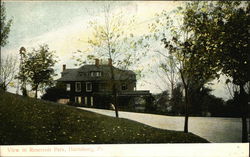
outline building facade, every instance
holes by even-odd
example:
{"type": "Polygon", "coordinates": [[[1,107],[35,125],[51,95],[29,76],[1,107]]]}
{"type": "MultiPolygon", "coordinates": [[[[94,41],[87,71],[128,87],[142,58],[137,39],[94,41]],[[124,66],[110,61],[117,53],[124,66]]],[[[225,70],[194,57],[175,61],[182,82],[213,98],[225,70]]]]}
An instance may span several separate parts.
{"type": "MultiPolygon", "coordinates": [[[[100,60],[96,59],[94,64],[90,64],[84,65],[77,69],[67,69],[65,64],[63,66],[63,70],[61,74],[61,78],[58,79],[57,82],[61,87],[65,89],[67,94],[59,100],[60,103],[64,103],[73,102],[87,106],[93,106],[103,108],[108,108],[112,100],[113,92],[112,94],[113,88],[113,83],[115,83],[117,93],[117,97],[118,97],[120,101],[124,101],[124,98],[129,97],[136,97],[149,96],[151,95],[149,91],[136,91],[136,75],[133,71],[127,70],[122,70],[117,68],[112,65],[112,60],[108,60],[108,64],[100,64],[100,60]],[[113,70],[114,77],[112,80],[111,70],[113,70]]],[[[122,102],[125,104],[129,102],[122,102]]]]}

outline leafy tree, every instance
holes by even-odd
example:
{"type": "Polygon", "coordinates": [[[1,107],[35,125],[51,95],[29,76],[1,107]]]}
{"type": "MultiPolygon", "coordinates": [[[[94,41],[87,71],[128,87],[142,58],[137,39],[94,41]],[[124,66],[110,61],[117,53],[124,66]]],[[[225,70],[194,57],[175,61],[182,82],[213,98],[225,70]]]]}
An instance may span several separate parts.
{"type": "Polygon", "coordinates": [[[184,100],[185,104],[185,117],[184,132],[188,132],[188,124],[189,108],[191,104],[190,88],[194,87],[194,83],[198,90],[208,82],[215,78],[217,75],[212,72],[218,69],[212,69],[208,64],[208,63],[203,61],[201,55],[206,52],[200,47],[196,44],[197,40],[196,36],[194,34],[186,23],[186,16],[188,16],[186,12],[190,10],[188,4],[185,8],[180,7],[171,14],[164,11],[157,17],[156,23],[151,26],[157,32],[154,32],[154,36],[156,36],[156,39],[160,38],[164,44],[165,48],[167,49],[169,54],[170,54],[176,58],[175,64],[178,70],[183,86],[185,94],[184,100]]]}
{"type": "Polygon", "coordinates": [[[227,79],[225,83],[225,88],[230,96],[231,99],[235,98],[234,97],[235,92],[238,92],[239,90],[239,86],[235,84],[234,85],[230,79],[227,79]]]}
{"type": "Polygon", "coordinates": [[[181,84],[178,84],[173,90],[172,96],[170,100],[170,104],[172,107],[172,113],[175,115],[184,115],[185,111],[184,113],[184,109],[185,105],[184,107],[183,96],[182,88],[181,84]]]}
{"type": "Polygon", "coordinates": [[[64,97],[66,93],[65,88],[64,88],[57,86],[53,86],[55,87],[50,87],[45,89],[45,94],[40,98],[42,99],[52,101],[57,102],[57,100],[63,97],[63,95],[64,97]]]}
{"type": "Polygon", "coordinates": [[[241,113],[242,114],[240,110],[238,109],[239,99],[239,91],[235,91],[233,95],[233,98],[228,100],[227,99],[226,105],[228,116],[233,117],[241,117],[241,113]]]}
{"type": "Polygon", "coordinates": [[[3,2],[0,3],[1,8],[0,6],[1,10],[1,21],[0,25],[1,31],[0,30],[1,34],[1,40],[0,44],[2,48],[4,46],[8,43],[7,39],[10,31],[10,29],[12,23],[12,19],[8,20],[6,19],[6,15],[5,6],[3,2]]]}
{"type": "Polygon", "coordinates": [[[185,19],[185,23],[188,27],[195,35],[197,39],[195,46],[200,47],[204,49],[206,53],[201,53],[201,57],[203,61],[212,69],[217,69],[213,71],[210,70],[211,73],[216,73],[221,72],[227,76],[232,78],[232,82],[240,87],[239,103],[239,107],[242,113],[242,141],[245,142],[247,141],[247,124],[246,120],[247,114],[247,95],[245,91],[244,87],[250,80],[249,69],[250,65],[249,48],[249,40],[250,6],[250,2],[240,2],[236,1],[232,2],[227,1],[225,2],[216,2],[190,3],[187,10],[185,19]]]}
{"type": "Polygon", "coordinates": [[[0,67],[1,69],[2,75],[1,73],[3,84],[2,82],[2,86],[3,90],[7,90],[8,86],[11,84],[13,84],[13,81],[15,77],[15,75],[17,71],[17,62],[16,58],[15,58],[12,56],[7,56],[3,62],[2,66],[0,67]]]}
{"type": "Polygon", "coordinates": [[[171,110],[169,102],[169,92],[166,90],[161,93],[156,95],[154,95],[154,106],[156,106],[157,110],[161,113],[166,113],[170,111],[171,110]]]}
{"type": "Polygon", "coordinates": [[[208,113],[210,113],[211,116],[215,117],[215,116],[219,117],[223,117],[226,116],[227,113],[226,109],[227,110],[223,100],[224,99],[216,97],[213,95],[209,94],[205,94],[204,96],[203,94],[202,101],[203,107],[204,107],[206,108],[202,110],[205,115],[208,113]]]}
{"type": "MultiPolygon", "coordinates": [[[[127,29],[131,26],[134,21],[133,20],[125,20],[125,16],[121,13],[112,13],[110,4],[103,7],[103,16],[98,16],[102,18],[91,20],[89,25],[92,30],[92,35],[89,37],[88,42],[89,48],[88,46],[87,52],[83,51],[78,51],[82,54],[88,54],[87,57],[88,60],[96,58],[104,59],[108,59],[113,63],[110,67],[111,75],[111,79],[110,83],[112,88],[113,102],[115,109],[116,117],[118,117],[117,87],[116,82],[114,78],[114,66],[123,69],[127,69],[131,66],[135,66],[140,57],[135,50],[137,46],[136,41],[133,39],[134,35],[127,29]]],[[[84,57],[76,57],[76,59],[80,64],[88,62],[81,59],[84,57]]]]}
{"type": "MultiPolygon", "coordinates": [[[[28,79],[25,81],[30,84],[32,88],[35,92],[35,96],[37,99],[38,90],[43,89],[44,87],[53,85],[53,76],[55,76],[54,69],[52,68],[56,62],[54,54],[54,51],[49,51],[49,49],[48,45],[41,45],[38,49],[34,49],[30,52],[25,53],[23,56],[23,74],[27,77],[24,79],[28,79]]],[[[21,73],[18,78],[22,78],[21,73]]]]}
{"type": "MultiPolygon", "coordinates": [[[[11,25],[12,23],[12,19],[8,20],[6,18],[6,14],[5,7],[3,2],[0,2],[0,6],[1,12],[0,17],[1,15],[0,20],[0,47],[4,47],[8,42],[7,40],[10,30],[11,25]]],[[[1,55],[1,50],[0,52],[0,76],[2,76],[1,69],[2,69],[1,66],[1,60],[2,62],[1,55]]],[[[0,80],[1,82],[1,77],[0,80]]]]}

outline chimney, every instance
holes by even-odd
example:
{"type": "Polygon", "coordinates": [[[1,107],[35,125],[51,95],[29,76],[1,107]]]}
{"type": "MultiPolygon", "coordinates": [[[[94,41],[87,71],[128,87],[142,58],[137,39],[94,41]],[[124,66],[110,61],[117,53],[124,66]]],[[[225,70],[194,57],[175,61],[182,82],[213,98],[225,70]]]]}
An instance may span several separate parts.
{"type": "Polygon", "coordinates": [[[108,65],[111,66],[112,66],[112,59],[110,57],[108,60],[108,65]]]}
{"type": "Polygon", "coordinates": [[[63,64],[63,71],[67,70],[66,69],[66,64],[63,64]]]}
{"type": "Polygon", "coordinates": [[[95,65],[98,66],[99,66],[99,59],[95,59],[95,65]]]}

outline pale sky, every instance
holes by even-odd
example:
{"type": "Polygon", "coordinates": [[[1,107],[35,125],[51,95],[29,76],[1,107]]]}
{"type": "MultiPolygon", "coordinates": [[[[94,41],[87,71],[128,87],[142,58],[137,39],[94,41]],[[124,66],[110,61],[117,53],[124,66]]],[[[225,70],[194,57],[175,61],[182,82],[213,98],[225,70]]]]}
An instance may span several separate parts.
{"type": "MultiPolygon", "coordinates": [[[[7,18],[13,18],[13,24],[8,38],[9,44],[1,49],[4,58],[7,54],[12,54],[18,56],[18,52],[21,46],[23,46],[28,49],[36,47],[40,44],[48,43],[50,49],[55,51],[60,60],[57,64],[55,68],[60,75],[62,64],[67,64],[67,68],[78,68],[74,66],[75,61],[72,58],[73,52],[86,48],[86,41],[90,33],[88,26],[88,21],[99,16],[100,16],[102,7],[108,2],[92,1],[56,1],[48,2],[38,1],[34,2],[30,1],[25,1],[17,2],[11,1],[9,2],[5,2],[7,18]]],[[[148,33],[148,24],[154,20],[154,15],[161,12],[163,9],[170,11],[178,6],[182,4],[182,2],[160,1],[116,1],[114,2],[110,2],[114,12],[121,11],[129,17],[133,15],[136,17],[136,22],[135,26],[131,31],[139,36],[144,33],[148,33]]],[[[143,90],[149,90],[153,93],[159,93],[161,90],[153,85],[152,84],[157,84],[162,87],[160,80],[157,80],[155,74],[149,72],[142,80],[138,80],[137,87],[143,90]],[[153,83],[151,84],[145,83],[145,81],[153,83]]],[[[225,92],[221,84],[216,82],[214,86],[216,90],[214,91],[215,95],[226,98],[225,92]]],[[[157,57],[146,61],[150,63],[157,63],[157,57]]]]}

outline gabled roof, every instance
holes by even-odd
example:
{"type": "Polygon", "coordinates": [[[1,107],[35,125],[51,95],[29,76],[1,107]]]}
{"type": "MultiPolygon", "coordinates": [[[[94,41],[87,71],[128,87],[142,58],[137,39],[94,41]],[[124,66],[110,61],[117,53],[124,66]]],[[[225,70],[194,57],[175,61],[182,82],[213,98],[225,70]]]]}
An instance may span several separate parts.
{"type": "MultiPolygon", "coordinates": [[[[67,69],[62,72],[62,77],[57,80],[58,81],[86,81],[105,80],[110,80],[111,78],[111,70],[110,65],[97,65],[99,66],[93,65],[84,65],[77,69],[67,69]],[[95,77],[89,75],[90,73],[91,72],[102,72],[102,76],[98,77],[95,76],[95,77]]],[[[129,70],[122,70],[117,68],[113,66],[115,76],[115,80],[120,80],[124,81],[128,80],[132,80],[136,81],[136,75],[133,71],[129,70]]]]}

